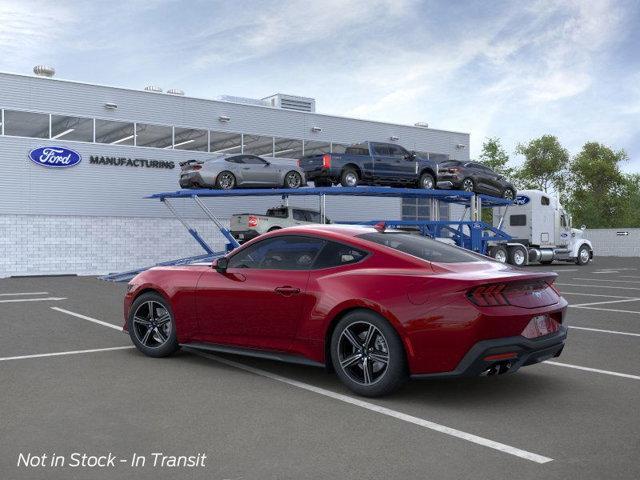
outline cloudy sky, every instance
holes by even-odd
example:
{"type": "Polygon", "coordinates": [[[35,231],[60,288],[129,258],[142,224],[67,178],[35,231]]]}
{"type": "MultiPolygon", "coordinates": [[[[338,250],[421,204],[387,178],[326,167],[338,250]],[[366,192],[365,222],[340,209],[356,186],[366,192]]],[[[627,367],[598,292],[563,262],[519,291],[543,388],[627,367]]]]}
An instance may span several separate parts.
{"type": "Polygon", "coordinates": [[[631,159],[624,167],[626,171],[640,171],[640,0],[614,1],[445,1],[375,0],[261,1],[130,0],[125,2],[96,0],[91,2],[0,0],[0,71],[28,74],[35,63],[55,65],[59,78],[137,88],[150,84],[184,89],[188,95],[211,98],[222,94],[262,97],[279,92],[315,97],[319,112],[408,124],[426,120],[431,127],[472,133],[471,155],[477,155],[484,137],[498,135],[511,153],[516,144],[546,133],[554,134],[574,154],[584,142],[594,140],[628,152],[631,159]]]}

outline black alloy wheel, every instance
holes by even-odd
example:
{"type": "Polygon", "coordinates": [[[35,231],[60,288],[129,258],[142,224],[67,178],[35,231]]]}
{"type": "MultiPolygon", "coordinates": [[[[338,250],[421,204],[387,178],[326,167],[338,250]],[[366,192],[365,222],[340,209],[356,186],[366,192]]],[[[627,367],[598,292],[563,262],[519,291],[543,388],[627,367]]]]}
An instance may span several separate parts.
{"type": "Polygon", "coordinates": [[[174,319],[171,309],[167,301],[160,295],[156,293],[144,293],[133,302],[128,319],[129,334],[135,346],[146,355],[154,357],[162,357],[170,355],[179,349],[174,319]]]}
{"type": "Polygon", "coordinates": [[[374,397],[389,394],[402,386],[408,377],[404,347],[396,331],[386,320],[375,313],[367,310],[355,310],[344,317],[338,324],[333,333],[331,341],[331,355],[334,368],[341,381],[350,389],[360,395],[374,397]]]}
{"type": "Polygon", "coordinates": [[[462,190],[465,191],[470,192],[474,192],[475,188],[475,186],[474,181],[470,178],[465,178],[462,183],[462,190]]]}

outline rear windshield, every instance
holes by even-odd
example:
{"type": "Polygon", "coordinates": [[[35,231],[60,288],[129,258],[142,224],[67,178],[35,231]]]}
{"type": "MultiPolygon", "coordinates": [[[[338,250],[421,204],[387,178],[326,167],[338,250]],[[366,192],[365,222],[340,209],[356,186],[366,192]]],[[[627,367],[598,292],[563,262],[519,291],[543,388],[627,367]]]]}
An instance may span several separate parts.
{"type": "Polygon", "coordinates": [[[406,233],[386,232],[384,233],[377,232],[360,235],[358,237],[411,255],[431,262],[448,263],[478,262],[486,259],[480,255],[425,237],[406,233]]]}
{"type": "Polygon", "coordinates": [[[286,218],[288,217],[288,209],[286,208],[273,208],[267,210],[266,215],[267,216],[271,217],[286,218]]]}

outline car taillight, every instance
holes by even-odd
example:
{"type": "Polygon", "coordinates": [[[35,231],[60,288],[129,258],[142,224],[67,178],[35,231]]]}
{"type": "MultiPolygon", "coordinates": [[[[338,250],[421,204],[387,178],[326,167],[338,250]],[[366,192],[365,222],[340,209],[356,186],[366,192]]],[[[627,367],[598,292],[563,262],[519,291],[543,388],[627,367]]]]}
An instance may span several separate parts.
{"type": "Polygon", "coordinates": [[[297,163],[298,167],[301,167],[301,160],[299,159],[298,158],[297,163]]]}
{"type": "Polygon", "coordinates": [[[558,331],[560,327],[559,323],[555,320],[547,315],[538,315],[533,317],[521,333],[522,336],[531,339],[550,334],[558,331]]]}
{"type": "Polygon", "coordinates": [[[506,288],[506,284],[494,284],[492,285],[480,286],[471,290],[467,295],[470,301],[479,306],[485,307],[490,306],[502,306],[509,305],[509,303],[503,292],[506,288]]]}
{"type": "Polygon", "coordinates": [[[559,296],[561,296],[561,294],[556,284],[555,279],[548,282],[547,283],[550,288],[559,296]]]}
{"type": "Polygon", "coordinates": [[[322,158],[323,164],[323,168],[330,168],[331,166],[331,155],[327,154],[324,154],[322,158]]]}
{"type": "Polygon", "coordinates": [[[255,216],[252,215],[248,217],[248,226],[251,227],[256,227],[258,224],[258,218],[255,216]]]}
{"type": "Polygon", "coordinates": [[[199,165],[197,164],[192,166],[192,170],[200,170],[202,167],[202,165],[199,165]]]}

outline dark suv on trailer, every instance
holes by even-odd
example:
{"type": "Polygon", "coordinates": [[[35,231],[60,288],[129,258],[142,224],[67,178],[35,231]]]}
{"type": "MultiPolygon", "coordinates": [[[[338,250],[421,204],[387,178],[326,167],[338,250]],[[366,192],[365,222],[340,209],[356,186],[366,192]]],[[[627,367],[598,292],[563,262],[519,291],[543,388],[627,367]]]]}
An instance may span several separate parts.
{"type": "Polygon", "coordinates": [[[444,182],[451,182],[452,188],[467,191],[501,197],[509,199],[514,199],[516,194],[516,188],[504,176],[497,173],[488,167],[478,162],[468,161],[446,160],[439,163],[439,181],[444,182]]]}
{"type": "Polygon", "coordinates": [[[347,147],[344,154],[329,153],[306,156],[299,160],[299,166],[304,170],[306,179],[314,182],[315,186],[320,187],[330,186],[338,183],[346,187],[354,187],[360,185],[381,185],[415,187],[426,189],[432,189],[436,188],[438,169],[437,162],[408,151],[398,144],[374,142],[366,142],[347,147]]]}

